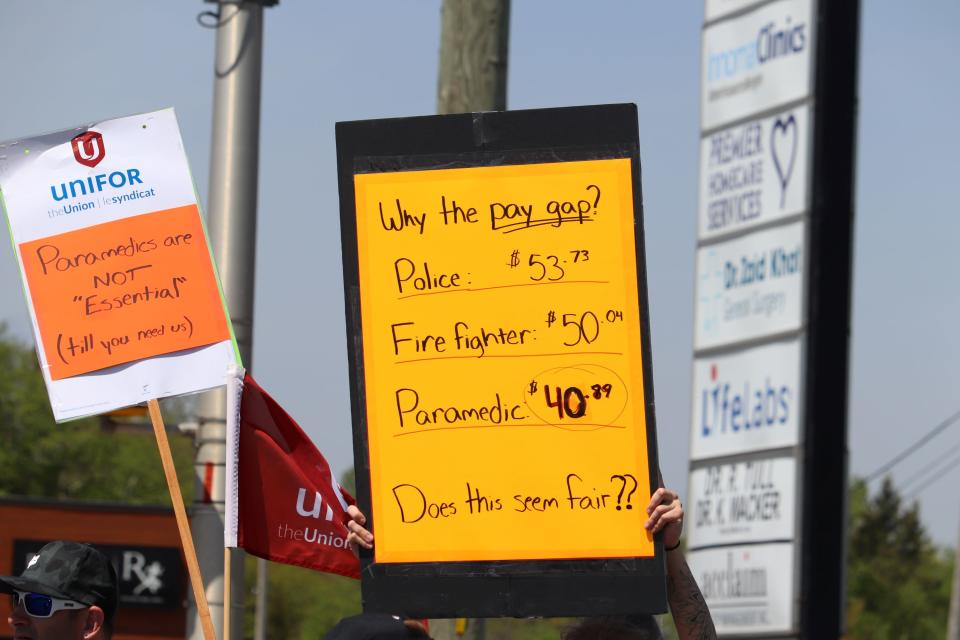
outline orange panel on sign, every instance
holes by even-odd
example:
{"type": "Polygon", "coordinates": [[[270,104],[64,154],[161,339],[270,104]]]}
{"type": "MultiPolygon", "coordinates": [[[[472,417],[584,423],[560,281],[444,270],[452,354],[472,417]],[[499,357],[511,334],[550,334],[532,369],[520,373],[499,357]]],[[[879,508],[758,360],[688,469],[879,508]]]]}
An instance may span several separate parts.
{"type": "Polygon", "coordinates": [[[650,492],[631,166],[629,158],[594,161],[361,174],[355,180],[366,409],[372,506],[377,537],[376,562],[409,562],[648,557],[654,554],[651,535],[643,529],[650,492]]]}
{"type": "Polygon", "coordinates": [[[19,247],[51,378],[60,379],[168,353],[230,340],[222,301],[197,206],[191,205],[118,220],[20,244],[19,247]]]}

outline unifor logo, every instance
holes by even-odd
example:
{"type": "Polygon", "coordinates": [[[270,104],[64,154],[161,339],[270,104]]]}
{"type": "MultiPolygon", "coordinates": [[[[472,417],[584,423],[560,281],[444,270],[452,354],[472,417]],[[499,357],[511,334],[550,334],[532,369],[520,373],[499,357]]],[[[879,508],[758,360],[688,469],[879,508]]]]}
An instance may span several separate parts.
{"type": "Polygon", "coordinates": [[[105,152],[102,134],[94,131],[88,131],[73,138],[71,142],[75,159],[81,164],[92,168],[98,165],[104,158],[105,152]]]}
{"type": "MultiPolygon", "coordinates": [[[[313,507],[309,509],[306,508],[307,496],[307,488],[300,487],[298,493],[296,508],[297,512],[300,516],[309,517],[320,519],[322,508],[326,507],[324,516],[326,521],[332,521],[334,517],[334,512],[328,500],[326,505],[320,491],[314,491],[313,507]]],[[[332,475],[332,471],[328,469],[324,469],[318,465],[316,469],[322,473],[326,473],[329,484],[340,507],[343,512],[347,511],[348,505],[342,493],[341,488],[332,475]]]]}

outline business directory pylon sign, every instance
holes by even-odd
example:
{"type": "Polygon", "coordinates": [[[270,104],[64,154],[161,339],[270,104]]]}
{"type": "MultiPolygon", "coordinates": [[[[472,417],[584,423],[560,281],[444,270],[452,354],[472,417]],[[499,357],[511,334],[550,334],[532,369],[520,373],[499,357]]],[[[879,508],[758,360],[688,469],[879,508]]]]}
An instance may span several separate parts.
{"type": "Polygon", "coordinates": [[[696,468],[690,475],[689,494],[697,496],[697,500],[687,505],[688,512],[686,528],[689,546],[693,548],[763,542],[771,540],[788,540],[794,536],[796,493],[796,461],[790,454],[767,457],[756,457],[729,462],[719,462],[696,468]]]}
{"type": "Polygon", "coordinates": [[[815,41],[813,14],[816,0],[777,0],[762,5],[744,14],[709,25],[704,29],[702,57],[701,126],[707,130],[780,106],[805,99],[810,95],[815,41]]]}
{"type": "Polygon", "coordinates": [[[692,461],[797,446],[800,442],[800,427],[802,423],[802,340],[797,337],[698,358],[694,361],[690,457],[692,461]]]}
{"type": "Polygon", "coordinates": [[[803,287],[806,263],[805,224],[801,221],[778,226],[734,239],[701,247],[697,253],[697,295],[695,309],[695,349],[702,350],[799,330],[803,324],[804,294],[803,287]]]}
{"type": "Polygon", "coordinates": [[[748,636],[756,634],[758,629],[764,629],[764,633],[780,635],[794,631],[795,545],[789,542],[731,547],[718,547],[692,551],[688,555],[690,565],[696,567],[696,577],[706,601],[710,604],[711,614],[719,636],[748,636]]]}
{"type": "Polygon", "coordinates": [[[698,239],[708,239],[757,227],[803,213],[808,207],[811,121],[808,106],[802,105],[764,117],[753,119],[718,130],[701,139],[698,223],[698,239]]]}
{"type": "Polygon", "coordinates": [[[846,475],[846,406],[852,230],[853,141],[859,2],[830,3],[818,0],[705,0],[701,74],[701,136],[697,236],[688,541],[691,567],[711,608],[719,636],[838,637],[841,631],[842,561],[846,475]]]}

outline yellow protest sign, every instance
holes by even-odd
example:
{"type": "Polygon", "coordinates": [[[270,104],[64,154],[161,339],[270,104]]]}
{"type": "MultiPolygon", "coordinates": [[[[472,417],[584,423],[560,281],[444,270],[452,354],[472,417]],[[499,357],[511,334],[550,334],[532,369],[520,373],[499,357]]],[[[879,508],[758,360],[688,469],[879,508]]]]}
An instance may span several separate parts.
{"type": "Polygon", "coordinates": [[[411,562],[653,557],[653,541],[643,528],[650,491],[631,159],[613,159],[360,174],[354,176],[370,491],[377,538],[376,563],[411,562]]]}

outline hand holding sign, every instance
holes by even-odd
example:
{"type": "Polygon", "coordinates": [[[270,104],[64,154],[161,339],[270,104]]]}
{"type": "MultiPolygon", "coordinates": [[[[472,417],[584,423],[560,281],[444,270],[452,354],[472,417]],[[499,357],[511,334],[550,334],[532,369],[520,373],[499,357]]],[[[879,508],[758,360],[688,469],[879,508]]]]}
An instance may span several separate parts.
{"type": "Polygon", "coordinates": [[[668,549],[674,548],[679,544],[683,529],[683,522],[684,512],[679,496],[676,492],[660,486],[651,497],[646,511],[650,516],[644,526],[652,533],[657,533],[661,530],[665,531],[664,546],[668,549]]]}

